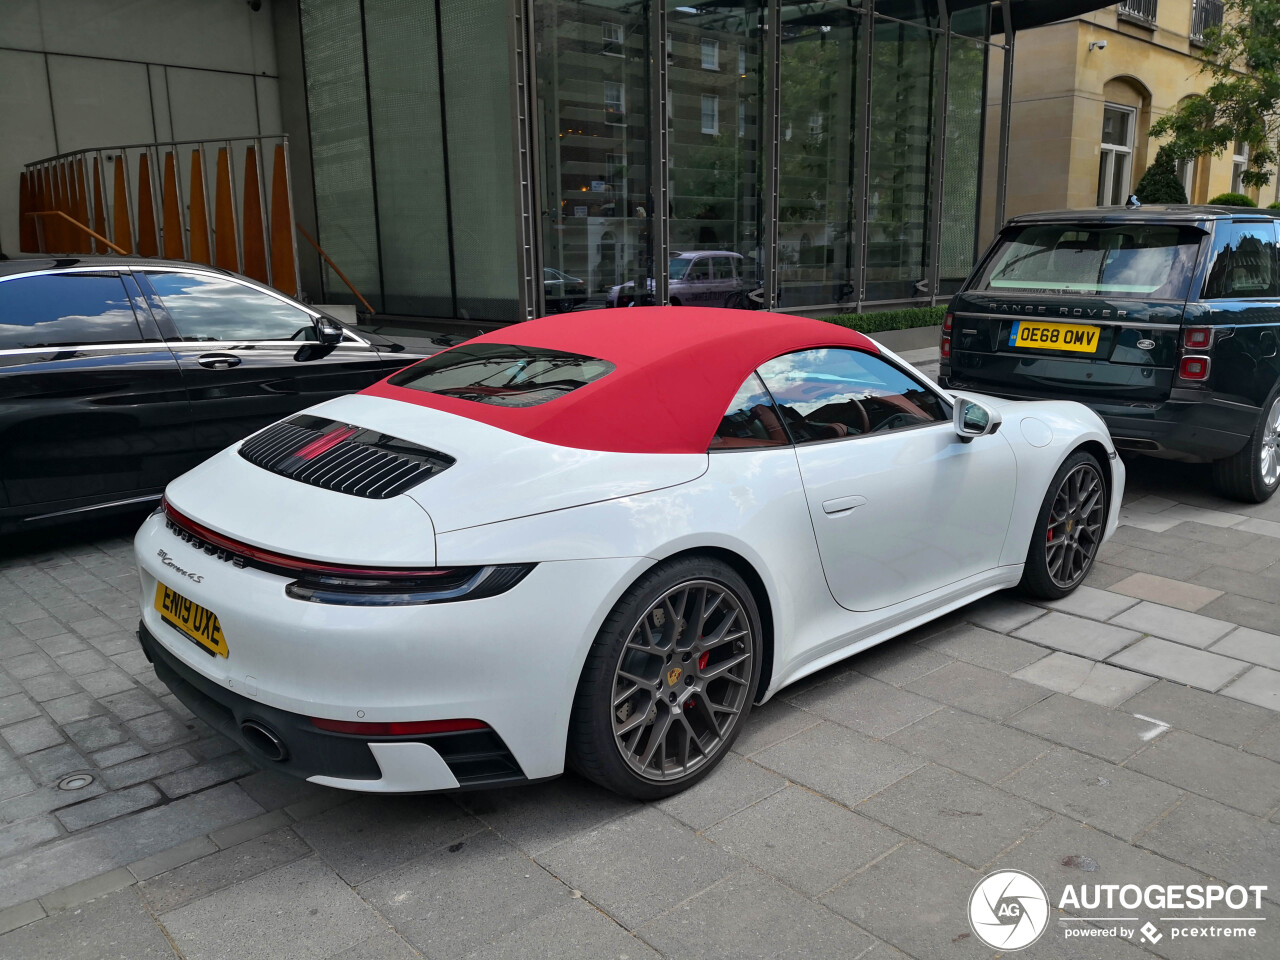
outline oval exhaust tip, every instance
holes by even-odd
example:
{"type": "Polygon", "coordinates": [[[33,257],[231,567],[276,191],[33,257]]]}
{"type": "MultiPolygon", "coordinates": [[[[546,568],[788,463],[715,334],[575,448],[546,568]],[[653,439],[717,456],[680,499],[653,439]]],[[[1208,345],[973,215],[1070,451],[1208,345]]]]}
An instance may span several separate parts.
{"type": "Polygon", "coordinates": [[[264,724],[255,720],[246,720],[240,725],[240,730],[247,743],[257,752],[269,760],[276,762],[282,762],[288,758],[288,750],[284,743],[274,731],[264,724]]]}

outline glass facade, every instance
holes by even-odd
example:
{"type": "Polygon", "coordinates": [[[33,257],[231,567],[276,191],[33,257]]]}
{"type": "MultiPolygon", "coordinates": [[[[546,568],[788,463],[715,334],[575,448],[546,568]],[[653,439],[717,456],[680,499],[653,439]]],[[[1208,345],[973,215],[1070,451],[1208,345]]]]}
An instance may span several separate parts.
{"type": "MultiPolygon", "coordinates": [[[[667,300],[800,310],[857,309],[874,303],[928,303],[955,290],[975,256],[990,33],[988,7],[968,0],[952,14],[937,0],[738,0],[708,3],[634,0],[300,0],[319,242],[379,312],[512,321],[546,312],[667,300]],[[720,251],[724,256],[690,262],[695,251],[720,251]],[[534,222],[522,232],[521,210],[534,222]]],[[[324,293],[333,303],[355,300],[330,270],[324,293]]]]}

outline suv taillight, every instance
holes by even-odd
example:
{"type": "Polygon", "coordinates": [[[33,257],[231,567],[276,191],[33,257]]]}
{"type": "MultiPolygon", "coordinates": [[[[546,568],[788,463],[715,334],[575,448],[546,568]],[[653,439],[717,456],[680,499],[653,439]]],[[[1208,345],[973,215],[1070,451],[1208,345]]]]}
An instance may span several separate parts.
{"type": "Polygon", "coordinates": [[[951,335],[953,326],[954,316],[949,310],[944,317],[940,342],[940,358],[943,360],[949,360],[951,356],[951,335]]]}
{"type": "Polygon", "coordinates": [[[1194,381],[1203,381],[1208,380],[1211,360],[1206,356],[1193,356],[1189,355],[1181,358],[1179,369],[1179,377],[1185,380],[1194,381]]]}
{"type": "Polygon", "coordinates": [[[1192,351],[1203,351],[1208,349],[1212,343],[1213,331],[1212,327],[1188,327],[1183,330],[1182,344],[1184,349],[1192,351]]]}

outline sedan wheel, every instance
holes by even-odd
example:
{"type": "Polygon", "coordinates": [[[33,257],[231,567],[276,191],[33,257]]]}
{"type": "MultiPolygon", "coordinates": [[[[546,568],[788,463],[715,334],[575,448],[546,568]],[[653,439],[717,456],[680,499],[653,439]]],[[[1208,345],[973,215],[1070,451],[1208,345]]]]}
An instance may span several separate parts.
{"type": "Polygon", "coordinates": [[[710,558],[688,558],[656,569],[625,595],[603,626],[584,669],[575,704],[571,735],[572,762],[588,777],[622,794],[650,800],[680,791],[708,773],[723,758],[749,711],[759,672],[760,621],[750,590],[733,569],[710,558]]]}
{"type": "Polygon", "coordinates": [[[1088,453],[1080,451],[1068,458],[1056,475],[1040,511],[1025,565],[1021,588],[1033,596],[1054,599],[1066,596],[1082,582],[1091,568],[1102,541],[1106,518],[1106,490],[1098,462],[1088,453]]]}

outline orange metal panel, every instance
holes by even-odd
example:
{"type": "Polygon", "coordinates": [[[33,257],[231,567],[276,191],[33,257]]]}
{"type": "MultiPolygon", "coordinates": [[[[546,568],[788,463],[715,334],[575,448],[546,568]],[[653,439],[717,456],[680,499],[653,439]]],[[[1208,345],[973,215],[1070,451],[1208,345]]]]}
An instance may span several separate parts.
{"type": "MultiPolygon", "coordinates": [[[[77,221],[90,230],[93,226],[90,222],[83,159],[77,158],[74,164],[74,171],[75,183],[74,187],[75,207],[74,215],[77,221]]],[[[86,253],[92,253],[96,252],[91,234],[87,232],[78,231],[76,251],[86,253]]]]}
{"type": "Polygon", "coordinates": [[[236,240],[234,199],[232,193],[230,176],[231,171],[229,151],[225,147],[218,150],[215,196],[215,264],[221,268],[235,271],[239,271],[239,260],[236,240]]]}
{"type": "Polygon", "coordinates": [[[36,208],[33,187],[34,173],[30,176],[23,171],[20,175],[19,206],[19,251],[33,253],[39,252],[38,245],[38,233],[35,217],[30,215],[36,208]]]}
{"type": "MultiPolygon", "coordinates": [[[[66,233],[60,218],[50,218],[46,226],[47,245],[50,252],[59,253],[68,252],[66,233]]],[[[59,162],[54,164],[52,174],[54,203],[52,209],[67,212],[66,192],[67,188],[64,163],[59,162]]]]}
{"type": "Polygon", "coordinates": [[[244,207],[242,223],[244,274],[265,283],[269,281],[262,208],[261,186],[255,146],[246,147],[243,198],[244,207]]]}
{"type": "MultiPolygon", "coordinates": [[[[104,186],[101,174],[100,158],[96,154],[93,160],[92,174],[93,210],[93,228],[100,234],[107,234],[108,228],[105,214],[104,199],[104,186]]],[[[105,248],[99,241],[95,240],[94,245],[95,252],[105,252],[105,248]]]]}
{"type": "Polygon", "coordinates": [[[190,227],[190,261],[211,264],[207,208],[205,194],[201,149],[193,149],[191,160],[189,213],[190,227]]]}
{"type": "Polygon", "coordinates": [[[162,192],[162,233],[164,256],[170,259],[183,259],[185,253],[183,239],[183,232],[176,174],[176,162],[174,154],[171,150],[165,153],[162,192]]]}
{"type": "Polygon", "coordinates": [[[277,144],[274,149],[269,226],[270,233],[272,284],[278,289],[293,296],[299,296],[293,242],[293,218],[290,201],[284,144],[277,144]]]}
{"type": "Polygon", "coordinates": [[[159,253],[152,184],[149,168],[149,155],[144,152],[139,157],[138,210],[138,254],[145,257],[157,257],[159,253]]]}
{"type": "Polygon", "coordinates": [[[118,154],[115,159],[113,206],[113,227],[112,238],[115,243],[129,253],[134,251],[128,202],[126,178],[126,160],[124,154],[118,154]]]}

